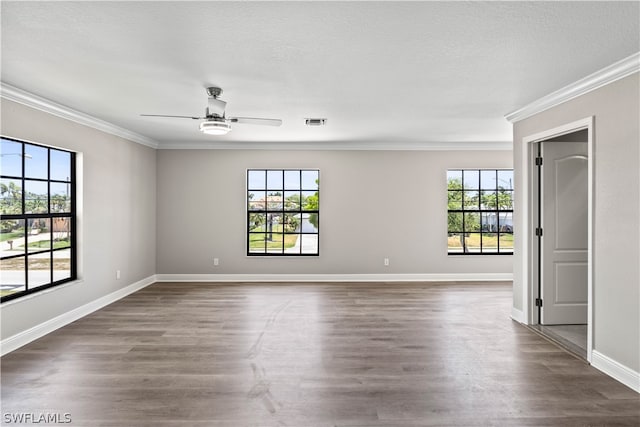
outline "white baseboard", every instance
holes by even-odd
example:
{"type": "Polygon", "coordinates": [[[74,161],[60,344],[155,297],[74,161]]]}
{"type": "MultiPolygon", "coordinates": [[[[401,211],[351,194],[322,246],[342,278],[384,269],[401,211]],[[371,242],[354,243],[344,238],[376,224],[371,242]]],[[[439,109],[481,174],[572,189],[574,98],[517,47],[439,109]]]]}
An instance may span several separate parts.
{"type": "Polygon", "coordinates": [[[13,351],[39,338],[106,306],[157,281],[154,274],[153,275],[132,284],[70,311],[62,314],[58,316],[17,334],[2,340],[0,343],[0,354],[4,355],[13,351]]]}
{"type": "Polygon", "coordinates": [[[511,318],[516,321],[520,323],[524,324],[528,323],[525,320],[524,312],[513,307],[512,306],[511,313],[511,318]]]}
{"type": "Polygon", "coordinates": [[[640,372],[637,372],[597,351],[593,350],[592,352],[591,365],[606,374],[632,389],[638,393],[640,393],[640,372]]]}
{"type": "Polygon", "coordinates": [[[406,282],[459,281],[513,281],[513,273],[478,273],[476,274],[157,274],[155,279],[159,282],[406,282]]]}

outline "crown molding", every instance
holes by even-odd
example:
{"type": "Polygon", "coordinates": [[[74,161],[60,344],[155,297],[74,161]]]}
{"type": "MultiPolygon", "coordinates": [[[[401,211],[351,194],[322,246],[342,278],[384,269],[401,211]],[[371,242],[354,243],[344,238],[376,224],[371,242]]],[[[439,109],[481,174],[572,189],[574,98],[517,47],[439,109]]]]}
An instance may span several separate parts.
{"type": "Polygon", "coordinates": [[[158,148],[159,144],[157,141],[137,133],[133,132],[87,114],[28,92],[0,81],[0,97],[77,123],[93,128],[106,133],[110,134],[153,148],[158,148]]]}
{"type": "Polygon", "coordinates": [[[527,118],[587,93],[640,71],[640,51],[632,55],[562,88],[531,103],[524,107],[505,115],[505,117],[509,122],[514,123],[527,118]]]}
{"type": "Polygon", "coordinates": [[[503,151],[512,151],[512,141],[466,142],[407,142],[367,141],[323,141],[301,142],[257,142],[229,141],[213,142],[207,141],[205,142],[192,142],[160,143],[157,149],[201,149],[242,150],[309,150],[320,151],[324,150],[337,151],[356,151],[360,150],[373,151],[377,150],[384,151],[484,151],[488,150],[503,151]]]}

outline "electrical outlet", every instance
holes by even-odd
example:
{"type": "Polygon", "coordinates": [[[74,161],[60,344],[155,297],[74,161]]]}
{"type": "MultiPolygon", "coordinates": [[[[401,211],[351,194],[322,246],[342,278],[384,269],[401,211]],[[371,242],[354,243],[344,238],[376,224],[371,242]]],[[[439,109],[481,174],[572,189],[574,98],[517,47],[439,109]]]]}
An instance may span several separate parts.
{"type": "Polygon", "coordinates": [[[120,270],[116,270],[116,278],[118,281],[121,277],[121,272],[120,270]]]}
{"type": "Polygon", "coordinates": [[[219,258],[214,258],[213,260],[213,264],[214,266],[218,266],[219,264],[219,258]]]}
{"type": "Polygon", "coordinates": [[[384,258],[384,266],[389,266],[389,258],[384,258]]]}

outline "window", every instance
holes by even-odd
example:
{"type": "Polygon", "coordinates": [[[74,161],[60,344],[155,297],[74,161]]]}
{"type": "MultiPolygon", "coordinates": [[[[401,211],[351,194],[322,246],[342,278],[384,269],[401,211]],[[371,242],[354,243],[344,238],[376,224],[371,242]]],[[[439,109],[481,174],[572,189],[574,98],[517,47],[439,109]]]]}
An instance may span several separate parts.
{"type": "Polygon", "coordinates": [[[448,254],[452,255],[469,254],[513,254],[513,170],[484,170],[449,170],[447,174],[448,196],[448,254]]]}
{"type": "Polygon", "coordinates": [[[6,138],[1,138],[0,203],[0,293],[2,302],[76,279],[75,246],[75,153],[6,138]]]}
{"type": "Polygon", "coordinates": [[[247,256],[319,256],[319,170],[253,169],[247,171],[247,256]]]}

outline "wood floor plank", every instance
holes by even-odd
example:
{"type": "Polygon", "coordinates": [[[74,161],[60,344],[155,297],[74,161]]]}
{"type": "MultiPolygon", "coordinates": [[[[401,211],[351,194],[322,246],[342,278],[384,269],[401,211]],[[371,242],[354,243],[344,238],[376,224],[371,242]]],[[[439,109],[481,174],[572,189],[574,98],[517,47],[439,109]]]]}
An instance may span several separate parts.
{"type": "Polygon", "coordinates": [[[156,283],[1,358],[2,423],[6,414],[57,412],[70,414],[73,426],[302,426],[505,426],[640,425],[640,395],[510,319],[511,287],[509,283],[354,283],[254,284],[156,283]]]}

